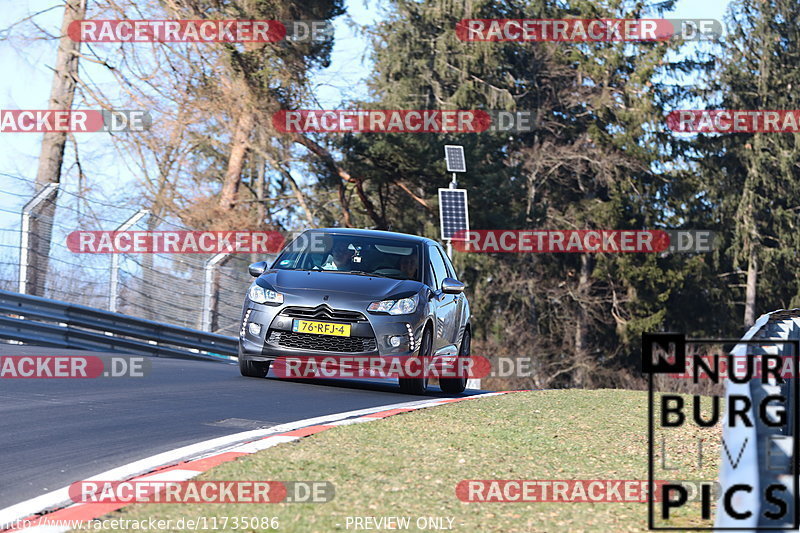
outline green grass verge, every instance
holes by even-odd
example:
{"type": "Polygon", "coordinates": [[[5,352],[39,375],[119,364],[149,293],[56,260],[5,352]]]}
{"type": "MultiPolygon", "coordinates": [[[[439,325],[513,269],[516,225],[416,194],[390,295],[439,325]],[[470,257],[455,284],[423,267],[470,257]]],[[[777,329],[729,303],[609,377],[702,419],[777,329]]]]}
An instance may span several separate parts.
{"type": "MultiPolygon", "coordinates": [[[[645,392],[616,390],[558,390],[527,392],[461,402],[391,417],[383,420],[340,427],[291,443],[277,446],[218,467],[195,479],[218,480],[328,480],[336,486],[335,500],[322,504],[213,505],[133,505],[105,518],[178,520],[191,517],[278,516],[281,532],[346,531],[347,516],[410,516],[413,532],[416,517],[453,517],[453,531],[527,532],[532,531],[646,531],[647,503],[463,503],[455,497],[455,486],[463,479],[647,479],[647,397],[645,392]]],[[[699,431],[688,427],[670,430],[666,447],[669,464],[680,463],[682,457],[695,456],[695,437],[704,438],[704,464],[687,461],[680,471],[671,472],[671,479],[715,479],[719,460],[718,429],[699,431]]],[[[699,505],[678,512],[670,525],[684,527],[698,524],[699,505]]],[[[260,528],[237,531],[268,531],[260,528]]]]}

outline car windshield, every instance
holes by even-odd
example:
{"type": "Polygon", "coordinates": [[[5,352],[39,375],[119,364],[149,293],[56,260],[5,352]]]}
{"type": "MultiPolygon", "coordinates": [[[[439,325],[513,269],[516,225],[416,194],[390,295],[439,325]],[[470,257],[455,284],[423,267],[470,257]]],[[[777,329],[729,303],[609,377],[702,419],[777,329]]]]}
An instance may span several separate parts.
{"type": "Polygon", "coordinates": [[[358,274],[421,281],[421,247],[418,243],[396,239],[368,237],[353,235],[308,232],[301,235],[286,247],[276,260],[272,268],[280,270],[298,270],[321,271],[358,274]]]}

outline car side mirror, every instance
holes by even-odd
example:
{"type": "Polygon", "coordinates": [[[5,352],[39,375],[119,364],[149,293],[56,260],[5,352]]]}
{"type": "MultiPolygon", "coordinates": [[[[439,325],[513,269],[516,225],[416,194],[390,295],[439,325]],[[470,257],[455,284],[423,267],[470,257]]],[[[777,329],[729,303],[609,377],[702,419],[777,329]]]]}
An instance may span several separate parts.
{"type": "Polygon", "coordinates": [[[255,263],[250,264],[248,268],[249,274],[254,277],[258,277],[263,274],[267,267],[267,261],[260,261],[255,263]]]}
{"type": "Polygon", "coordinates": [[[441,290],[442,288],[443,293],[452,294],[459,294],[464,292],[465,287],[464,283],[453,278],[447,277],[442,281],[441,290]]]}

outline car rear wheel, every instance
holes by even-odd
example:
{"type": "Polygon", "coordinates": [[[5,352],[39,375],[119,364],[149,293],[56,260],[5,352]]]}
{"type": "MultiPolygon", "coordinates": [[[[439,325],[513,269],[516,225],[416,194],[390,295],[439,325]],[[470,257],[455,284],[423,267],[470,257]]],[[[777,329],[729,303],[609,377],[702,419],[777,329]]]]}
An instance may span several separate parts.
{"type": "MultiPolygon", "coordinates": [[[[443,392],[451,394],[458,394],[464,392],[466,387],[467,377],[468,376],[465,375],[454,378],[440,378],[440,387],[443,392]]],[[[469,330],[467,329],[464,334],[458,356],[460,358],[470,356],[471,335],[469,330]]],[[[460,374],[462,369],[457,366],[457,369],[460,374]]]]}
{"type": "Polygon", "coordinates": [[[262,378],[266,376],[270,367],[270,361],[263,362],[257,361],[251,361],[240,358],[239,361],[239,366],[241,375],[247,377],[253,377],[262,378]]]}
{"type": "Polygon", "coordinates": [[[424,394],[427,388],[428,380],[427,374],[428,372],[425,366],[428,362],[432,351],[432,334],[430,328],[427,328],[423,334],[418,355],[421,365],[421,369],[423,377],[415,378],[399,378],[399,383],[401,392],[409,394],[424,394]]]}

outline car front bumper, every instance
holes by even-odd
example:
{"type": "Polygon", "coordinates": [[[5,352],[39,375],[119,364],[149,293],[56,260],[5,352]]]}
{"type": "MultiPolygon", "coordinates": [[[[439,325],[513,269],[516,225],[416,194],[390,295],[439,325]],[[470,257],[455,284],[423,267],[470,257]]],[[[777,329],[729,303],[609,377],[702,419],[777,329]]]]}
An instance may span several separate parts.
{"type": "Polygon", "coordinates": [[[245,304],[239,335],[239,359],[254,361],[272,361],[280,358],[319,357],[350,358],[355,357],[411,357],[417,353],[425,320],[424,314],[421,310],[409,315],[380,315],[354,310],[330,310],[334,316],[330,318],[309,316],[318,308],[302,308],[286,305],[275,306],[254,303],[248,299],[245,304]],[[345,337],[293,332],[293,322],[298,319],[303,319],[351,325],[350,337],[345,337]],[[389,341],[393,337],[401,337],[399,346],[392,346],[389,341]],[[355,320],[348,320],[347,316],[357,317],[361,317],[355,320]]]}

